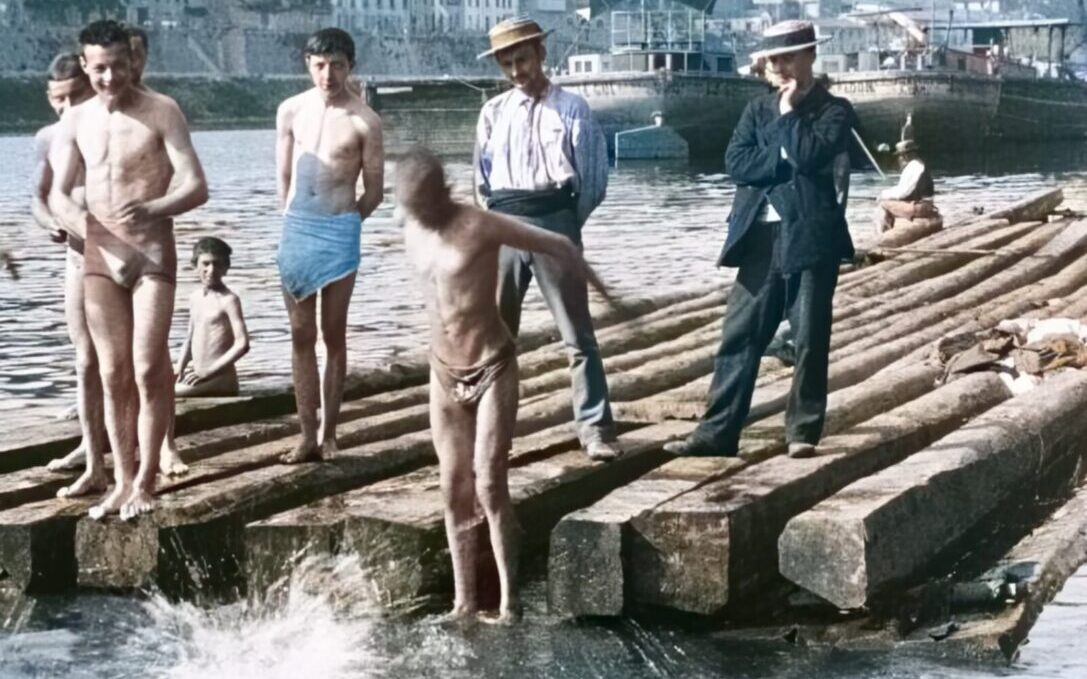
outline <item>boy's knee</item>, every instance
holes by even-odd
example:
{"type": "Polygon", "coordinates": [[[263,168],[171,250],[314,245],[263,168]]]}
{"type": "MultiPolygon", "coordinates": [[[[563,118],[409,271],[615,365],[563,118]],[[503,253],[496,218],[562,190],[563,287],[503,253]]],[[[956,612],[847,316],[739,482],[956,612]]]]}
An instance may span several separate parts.
{"type": "Polygon", "coordinates": [[[82,380],[92,377],[98,372],[99,366],[96,353],[94,351],[93,347],[89,342],[87,347],[77,347],[76,354],[76,369],[78,377],[82,380]]]}
{"type": "Polygon", "coordinates": [[[506,480],[498,473],[485,472],[477,476],[475,486],[476,493],[480,503],[485,509],[496,510],[506,501],[508,494],[506,480]]]}
{"type": "Polygon", "coordinates": [[[164,384],[170,384],[171,380],[167,377],[170,372],[169,364],[160,360],[142,360],[134,363],[134,377],[137,385],[141,392],[146,392],[164,384]]]}
{"type": "Polygon", "coordinates": [[[346,339],[343,333],[332,332],[332,333],[322,333],[322,339],[327,355],[338,355],[346,352],[346,339]]]}
{"type": "Polygon", "coordinates": [[[124,366],[103,366],[100,371],[101,380],[103,389],[108,393],[115,394],[119,394],[130,388],[134,384],[133,377],[133,371],[124,366]]]}
{"type": "Polygon", "coordinates": [[[316,345],[317,335],[317,330],[315,324],[291,324],[291,339],[292,343],[295,348],[311,348],[316,345]]]}

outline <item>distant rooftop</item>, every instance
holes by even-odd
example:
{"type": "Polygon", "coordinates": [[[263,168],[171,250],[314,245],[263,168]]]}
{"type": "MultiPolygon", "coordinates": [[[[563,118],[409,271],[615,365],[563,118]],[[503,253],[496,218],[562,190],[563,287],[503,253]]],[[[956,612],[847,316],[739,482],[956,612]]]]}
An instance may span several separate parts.
{"type": "Polygon", "coordinates": [[[1054,19],[999,20],[976,22],[965,22],[955,21],[952,25],[953,29],[971,29],[975,30],[984,29],[1042,28],[1069,26],[1077,26],[1081,23],[1065,18],[1056,18],[1054,19]]]}

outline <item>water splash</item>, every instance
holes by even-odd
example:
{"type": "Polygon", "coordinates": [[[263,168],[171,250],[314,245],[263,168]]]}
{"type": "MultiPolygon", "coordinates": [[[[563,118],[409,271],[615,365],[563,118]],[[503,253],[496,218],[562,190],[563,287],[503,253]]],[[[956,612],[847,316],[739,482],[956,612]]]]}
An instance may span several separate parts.
{"type": "Polygon", "coordinates": [[[270,588],[267,597],[209,609],[189,603],[172,602],[160,595],[151,595],[142,605],[152,624],[141,626],[130,640],[139,656],[154,649],[172,661],[156,675],[168,679],[292,679],[306,677],[367,679],[400,675],[411,667],[431,667],[437,661],[462,665],[472,656],[461,638],[438,626],[414,625],[383,617],[373,602],[369,580],[355,555],[306,559],[299,564],[288,578],[270,588]],[[409,628],[417,638],[409,654],[403,654],[402,640],[393,639],[409,628]]]}

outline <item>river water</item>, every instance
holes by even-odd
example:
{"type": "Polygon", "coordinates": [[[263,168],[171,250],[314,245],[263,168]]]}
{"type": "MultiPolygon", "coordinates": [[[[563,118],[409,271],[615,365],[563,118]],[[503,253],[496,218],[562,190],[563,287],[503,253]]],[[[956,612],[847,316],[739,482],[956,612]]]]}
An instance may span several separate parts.
{"type": "MultiPolygon", "coordinates": [[[[1012,676],[1077,678],[1087,676],[1082,640],[1087,632],[1087,571],[1070,581],[1059,605],[1047,609],[1016,666],[1004,669],[940,665],[887,653],[845,653],[745,644],[649,623],[565,624],[546,616],[541,583],[529,585],[526,624],[513,628],[454,629],[430,619],[406,621],[380,618],[361,596],[367,584],[348,559],[304,573],[284,605],[241,604],[201,606],[171,603],[152,593],[140,598],[91,595],[45,599],[10,621],[19,632],[0,636],[0,679],[40,677],[128,677],[273,679],[292,677],[628,677],[955,677],[1012,676]]],[[[620,295],[643,296],[725,281],[729,273],[713,268],[733,190],[720,169],[626,162],[612,172],[608,200],[587,225],[584,239],[588,257],[620,295]]],[[[72,405],[74,378],[62,310],[63,251],[32,226],[28,215],[31,139],[0,136],[0,246],[13,248],[22,265],[20,282],[0,275],[0,415],[6,428],[45,423],[72,405]]],[[[289,371],[289,335],[273,260],[280,226],[274,203],[273,132],[257,130],[196,133],[194,141],[209,177],[212,198],[205,207],[177,221],[180,258],[200,235],[219,235],[234,246],[234,266],[226,281],[242,298],[254,346],[238,367],[245,388],[285,385],[289,371]]],[[[348,325],[351,366],[378,366],[416,352],[424,337],[424,318],[409,279],[401,241],[386,202],[364,226],[362,264],[348,325]]],[[[935,160],[940,205],[948,222],[1061,181],[1073,184],[1081,201],[1087,193],[1087,145],[1062,144],[935,160]]],[[[886,184],[872,172],[854,175],[849,216],[858,246],[872,242],[871,200],[886,184]]],[[[174,353],[180,347],[194,275],[183,265],[171,343],[174,353]]],[[[448,169],[459,190],[469,186],[470,168],[466,161],[453,159],[448,169]]],[[[525,324],[545,323],[548,317],[537,294],[531,292],[525,324]]]]}
{"type": "MultiPolygon", "coordinates": [[[[177,220],[176,234],[181,265],[171,345],[176,358],[186,326],[188,298],[198,281],[187,263],[193,242],[205,235],[221,236],[234,247],[233,267],[225,281],[240,295],[252,339],[252,350],[238,365],[243,388],[282,386],[290,379],[289,331],[274,261],[281,223],[275,207],[274,134],[271,130],[196,132],[193,139],[208,176],[211,198],[205,206],[177,220]]],[[[714,268],[733,188],[718,169],[625,162],[611,174],[608,199],[587,223],[584,238],[587,256],[621,296],[644,296],[726,280],[728,272],[714,268]]],[[[20,282],[0,274],[0,408],[8,427],[37,425],[69,410],[74,401],[74,354],[67,339],[62,300],[64,248],[51,243],[29,218],[32,143],[30,137],[0,137],[0,247],[11,247],[22,262],[20,282]]],[[[348,340],[350,367],[379,366],[416,351],[426,335],[421,303],[412,286],[398,230],[391,218],[392,206],[387,200],[363,226],[362,262],[349,317],[348,340]]],[[[979,171],[966,174],[962,157],[941,161],[955,173],[939,177],[940,205],[949,223],[974,208],[996,205],[1053,182],[1056,173],[1070,182],[1087,176],[1075,170],[1087,167],[1087,150],[1081,145],[1033,146],[1008,154],[975,158],[979,171]]],[[[869,244],[874,236],[871,201],[884,184],[874,172],[853,174],[849,215],[857,245],[869,244]]],[[[547,321],[548,315],[534,287],[526,303],[525,326],[547,321]]],[[[468,190],[472,170],[466,161],[451,160],[447,169],[458,189],[468,190]]]]}

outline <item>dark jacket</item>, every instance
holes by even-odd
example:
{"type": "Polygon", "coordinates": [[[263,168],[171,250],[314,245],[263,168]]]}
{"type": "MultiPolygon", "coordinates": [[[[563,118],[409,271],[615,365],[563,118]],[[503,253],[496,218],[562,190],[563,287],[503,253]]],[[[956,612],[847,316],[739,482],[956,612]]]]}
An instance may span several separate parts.
{"type": "Polygon", "coordinates": [[[744,257],[745,237],[756,222],[764,201],[769,200],[782,219],[777,264],[783,273],[789,274],[824,263],[852,257],[854,250],[843,211],[836,200],[833,168],[835,157],[849,149],[850,126],[857,117],[848,101],[830,94],[822,85],[816,84],[792,112],[780,116],[777,92],[761,96],[747,104],[726,151],[726,170],[738,185],[729,219],[727,239],[718,261],[718,266],[739,266],[744,257]],[[781,158],[781,149],[785,150],[787,158],[781,158]]]}

